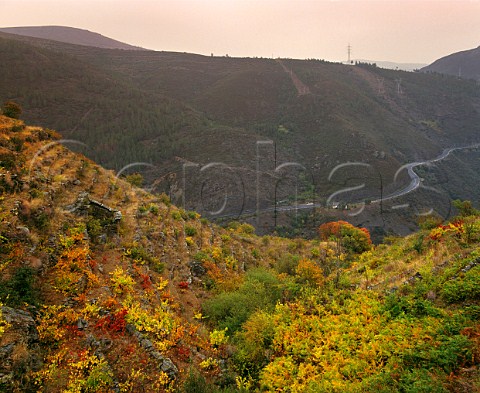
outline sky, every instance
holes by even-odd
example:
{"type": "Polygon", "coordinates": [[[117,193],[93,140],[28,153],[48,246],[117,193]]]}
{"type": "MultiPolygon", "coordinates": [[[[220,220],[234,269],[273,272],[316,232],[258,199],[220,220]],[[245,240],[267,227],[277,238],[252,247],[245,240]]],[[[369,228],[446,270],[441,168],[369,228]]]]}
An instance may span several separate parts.
{"type": "Polygon", "coordinates": [[[451,53],[480,46],[480,0],[446,0],[442,1],[424,0],[378,0],[372,1],[356,0],[73,0],[0,0],[0,27],[55,25],[68,26],[90,30],[127,43],[150,49],[243,57],[267,57],[314,58],[335,61],[347,61],[347,45],[351,45],[351,58],[406,63],[429,63],[451,53]]]}

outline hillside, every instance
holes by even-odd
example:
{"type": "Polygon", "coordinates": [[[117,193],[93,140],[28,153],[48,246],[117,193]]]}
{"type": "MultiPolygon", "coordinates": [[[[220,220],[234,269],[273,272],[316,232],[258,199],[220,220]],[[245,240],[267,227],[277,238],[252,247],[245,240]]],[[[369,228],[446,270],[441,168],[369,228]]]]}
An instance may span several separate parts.
{"type": "Polygon", "coordinates": [[[468,79],[480,80],[480,47],[455,53],[454,53],[441,58],[420,70],[424,72],[435,72],[468,79]]]}
{"type": "MultiPolygon", "coordinates": [[[[477,142],[480,125],[480,94],[475,83],[445,76],[387,70],[366,64],[349,66],[317,60],[261,59],[213,57],[167,52],[110,50],[4,34],[0,82],[3,100],[12,99],[24,106],[24,118],[36,124],[57,129],[67,138],[80,141],[89,147],[84,153],[109,168],[120,170],[126,165],[140,162],[155,166],[137,166],[133,170],[141,171],[153,190],[166,192],[174,202],[212,217],[244,215],[262,233],[272,233],[280,220],[289,228],[299,219],[294,203],[310,203],[327,208],[327,201],[335,193],[344,205],[373,200],[404,187],[409,181],[405,172],[393,182],[397,169],[409,162],[424,161],[439,155],[444,148],[470,145],[477,142]],[[329,176],[338,165],[357,162],[364,166],[352,174],[349,165],[329,176]],[[277,214],[276,206],[284,201],[291,206],[287,213],[277,214]],[[364,189],[353,192],[341,191],[364,184],[364,189]]],[[[480,199],[477,175],[468,168],[476,163],[475,153],[449,161],[448,173],[467,186],[453,188],[448,181],[437,181],[439,176],[428,176],[424,186],[437,188],[443,199],[480,199]]],[[[405,213],[390,209],[391,219],[370,219],[371,214],[356,218],[361,225],[373,222],[380,237],[387,233],[403,233],[415,227],[419,209],[414,208],[405,213]]],[[[397,205],[425,206],[435,199],[424,190],[395,201],[397,205]]],[[[326,214],[322,213],[309,217],[316,227],[323,222],[326,214]]]]}
{"type": "Polygon", "coordinates": [[[87,30],[62,26],[28,26],[26,27],[18,27],[0,28],[0,32],[24,36],[33,37],[79,45],[81,45],[101,48],[130,50],[145,50],[145,49],[127,44],[87,30]]]}
{"type": "Polygon", "coordinates": [[[456,205],[462,215],[450,223],[425,221],[421,232],[406,238],[390,238],[389,243],[372,248],[368,232],[343,222],[324,225],[320,228],[321,239],[311,241],[254,236],[252,226],[237,223],[226,230],[215,226],[195,213],[174,207],[165,195],[151,195],[100,167],[88,159],[63,147],[55,131],[26,126],[20,121],[0,116],[1,171],[0,232],[0,390],[7,392],[33,391],[56,392],[246,392],[250,391],[335,392],[474,392],[480,389],[479,265],[480,218],[467,202],[456,205]]]}

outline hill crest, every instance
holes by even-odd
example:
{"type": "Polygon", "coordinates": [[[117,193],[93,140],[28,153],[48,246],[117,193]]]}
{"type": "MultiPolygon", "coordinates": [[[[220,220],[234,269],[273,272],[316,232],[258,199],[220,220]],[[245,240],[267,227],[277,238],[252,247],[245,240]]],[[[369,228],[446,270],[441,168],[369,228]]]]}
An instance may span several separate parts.
{"type": "Polygon", "coordinates": [[[479,47],[458,52],[442,57],[431,64],[421,69],[424,72],[436,72],[455,76],[467,79],[471,79],[480,80],[480,45],[479,47]]]}
{"type": "Polygon", "coordinates": [[[0,28],[0,32],[45,39],[79,45],[108,49],[137,50],[146,50],[146,49],[121,42],[91,31],[84,29],[61,26],[24,26],[20,27],[16,27],[0,28]]]}

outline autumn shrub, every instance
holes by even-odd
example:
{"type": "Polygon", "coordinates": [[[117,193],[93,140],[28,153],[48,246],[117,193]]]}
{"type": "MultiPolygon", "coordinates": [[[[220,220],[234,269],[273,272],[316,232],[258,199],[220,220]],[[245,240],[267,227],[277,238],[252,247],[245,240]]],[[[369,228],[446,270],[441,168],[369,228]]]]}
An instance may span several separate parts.
{"type": "Polygon", "coordinates": [[[135,173],[126,176],[125,180],[133,186],[138,187],[142,187],[144,180],[143,176],[139,173],[135,173]]]}
{"type": "Polygon", "coordinates": [[[323,224],[318,228],[321,239],[325,241],[334,240],[339,242],[341,246],[351,253],[361,253],[370,250],[372,246],[372,243],[369,231],[365,228],[358,228],[345,221],[337,221],[323,224]]]}
{"type": "Polygon", "coordinates": [[[296,267],[295,273],[296,281],[301,284],[307,284],[312,286],[316,286],[320,285],[324,282],[324,278],[323,271],[318,265],[310,260],[306,259],[301,259],[296,267]]]}
{"type": "Polygon", "coordinates": [[[10,140],[13,146],[13,150],[17,152],[21,152],[23,150],[24,146],[24,139],[17,137],[11,137],[10,140]]]}
{"type": "Polygon", "coordinates": [[[183,219],[181,212],[177,210],[173,210],[171,213],[171,216],[174,220],[179,221],[183,219]]]}
{"type": "MultiPolygon", "coordinates": [[[[328,293],[322,288],[307,290],[295,301],[278,305],[264,320],[273,321],[252,335],[252,341],[257,340],[263,329],[272,329],[270,345],[263,360],[266,364],[260,372],[258,381],[261,388],[268,391],[343,392],[386,391],[397,392],[441,392],[441,382],[461,367],[470,367],[475,360],[472,351],[472,345],[467,336],[462,334],[461,327],[470,325],[467,319],[436,310],[434,306],[416,299],[390,298],[385,306],[381,297],[370,291],[340,291],[328,293]],[[423,384],[412,384],[414,376],[423,384]]],[[[253,316],[238,335],[240,337],[244,335],[253,316]]]]}
{"type": "Polygon", "coordinates": [[[403,373],[401,378],[398,384],[400,392],[411,393],[446,393],[449,391],[444,388],[441,380],[437,379],[432,373],[427,370],[423,369],[414,369],[407,372],[403,373]]]}
{"type": "Polygon", "coordinates": [[[189,373],[186,379],[181,388],[180,392],[183,393],[235,393],[233,392],[239,393],[246,392],[246,390],[238,389],[230,386],[226,386],[220,387],[208,382],[197,370],[190,369],[189,373]]]}
{"type": "Polygon", "coordinates": [[[191,220],[196,220],[200,218],[200,214],[195,211],[185,211],[187,212],[183,212],[184,216],[184,218],[187,218],[191,220]]]}
{"type": "Polygon", "coordinates": [[[6,329],[10,326],[8,322],[3,318],[2,313],[2,309],[3,303],[0,302],[0,339],[1,339],[6,329]]]}
{"type": "Polygon", "coordinates": [[[419,234],[415,239],[413,244],[412,247],[418,254],[421,254],[423,252],[424,248],[424,234],[419,234]]]}
{"type": "Polygon", "coordinates": [[[124,255],[125,256],[131,259],[133,263],[139,264],[143,264],[148,263],[151,268],[158,273],[162,273],[164,269],[164,264],[156,257],[152,255],[141,245],[135,242],[130,244],[127,244],[125,248],[124,255]]]}
{"type": "Polygon", "coordinates": [[[169,206],[171,205],[171,201],[169,197],[165,194],[163,193],[159,195],[159,198],[161,202],[167,206],[169,206]]]}
{"type": "Polygon", "coordinates": [[[249,317],[235,337],[235,341],[237,345],[237,350],[234,355],[234,361],[237,372],[242,376],[257,379],[262,368],[268,364],[268,360],[271,354],[271,349],[273,342],[275,331],[275,327],[273,319],[269,313],[262,310],[258,310],[249,317]]]}
{"type": "Polygon", "coordinates": [[[119,333],[124,333],[126,326],[126,322],[125,317],[128,313],[128,309],[123,309],[113,314],[111,314],[101,318],[98,320],[95,326],[101,329],[106,332],[119,333]]]}
{"type": "Polygon", "coordinates": [[[110,281],[111,281],[114,293],[118,294],[122,294],[132,292],[135,282],[132,277],[119,266],[117,266],[115,270],[110,273],[111,277],[110,281]]]}
{"type": "Polygon", "coordinates": [[[12,170],[10,169],[16,168],[15,167],[17,163],[17,159],[16,155],[12,152],[7,150],[8,151],[4,151],[3,148],[1,152],[0,150],[0,168],[3,168],[7,170],[12,170]]]}

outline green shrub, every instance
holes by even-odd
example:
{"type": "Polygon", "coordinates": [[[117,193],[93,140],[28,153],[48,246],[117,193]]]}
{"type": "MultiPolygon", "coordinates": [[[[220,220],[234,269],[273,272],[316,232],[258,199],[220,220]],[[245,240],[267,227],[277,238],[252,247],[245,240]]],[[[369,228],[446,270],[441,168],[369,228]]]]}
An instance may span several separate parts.
{"type": "Polygon", "coordinates": [[[450,303],[456,303],[468,300],[480,300],[480,266],[477,266],[468,271],[463,278],[458,278],[445,283],[442,288],[442,295],[445,300],[450,303]]]}
{"type": "Polygon", "coordinates": [[[288,253],[284,255],[279,259],[274,267],[277,272],[280,273],[285,273],[294,277],[300,258],[298,255],[293,255],[289,253],[288,253]]]}
{"type": "Polygon", "coordinates": [[[420,369],[415,369],[401,375],[399,391],[406,393],[447,393],[448,391],[443,387],[441,382],[434,379],[430,373],[426,370],[420,369]]]}
{"type": "Polygon", "coordinates": [[[2,111],[3,115],[14,119],[18,119],[22,113],[22,109],[20,105],[15,102],[11,101],[7,101],[3,104],[2,111]]]}
{"type": "Polygon", "coordinates": [[[406,366],[410,368],[441,369],[448,375],[459,368],[465,366],[468,362],[472,360],[472,344],[466,336],[460,334],[453,336],[440,336],[441,342],[438,338],[435,347],[428,343],[424,343],[405,354],[403,360],[406,366]]]}
{"type": "Polygon", "coordinates": [[[90,238],[95,239],[99,236],[101,235],[103,229],[101,223],[100,219],[90,218],[87,222],[86,226],[87,232],[90,237],[90,238]]]}
{"type": "Polygon", "coordinates": [[[394,294],[390,294],[385,300],[383,310],[389,314],[391,318],[406,317],[418,318],[428,316],[436,317],[441,316],[441,312],[435,307],[431,301],[424,299],[413,298],[405,296],[401,296],[394,294]]]}
{"type": "Polygon", "coordinates": [[[197,232],[196,228],[187,225],[186,227],[185,225],[185,234],[188,236],[194,236],[198,233],[197,232]]]}
{"type": "Polygon", "coordinates": [[[276,275],[270,271],[261,268],[248,271],[245,278],[245,281],[240,288],[232,292],[224,292],[211,299],[206,301],[203,306],[204,315],[206,315],[222,329],[227,328],[230,335],[239,330],[242,325],[255,310],[260,309],[272,309],[281,298],[282,294],[282,286],[280,281],[276,275]]]}
{"type": "Polygon", "coordinates": [[[182,216],[181,212],[177,210],[175,210],[171,212],[171,215],[174,220],[178,221],[182,220],[183,217],[182,216]]]}
{"type": "Polygon", "coordinates": [[[35,273],[33,269],[29,267],[19,267],[9,280],[4,280],[0,281],[0,300],[4,303],[10,306],[19,306],[25,303],[34,305],[38,303],[37,294],[34,288],[35,278],[35,273]]]}

